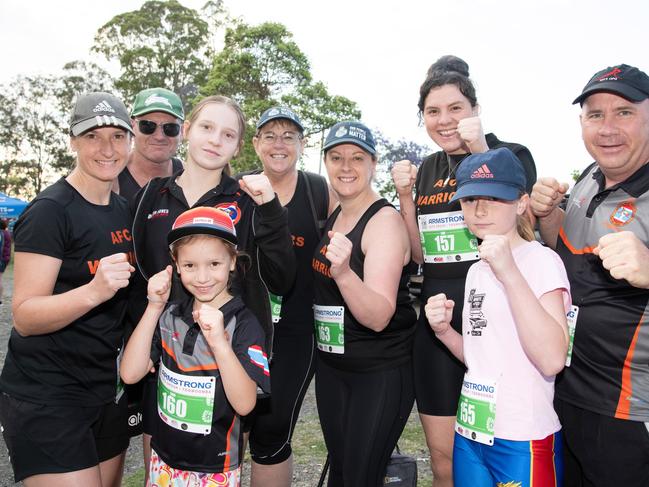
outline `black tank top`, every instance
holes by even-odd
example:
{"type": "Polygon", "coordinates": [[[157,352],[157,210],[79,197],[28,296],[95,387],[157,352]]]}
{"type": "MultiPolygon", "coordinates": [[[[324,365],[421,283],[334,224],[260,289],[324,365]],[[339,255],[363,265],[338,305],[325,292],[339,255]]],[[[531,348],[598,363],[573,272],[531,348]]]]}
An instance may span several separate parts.
{"type": "MultiPolygon", "coordinates": [[[[126,198],[129,203],[133,201],[134,197],[141,188],[131,174],[127,165],[118,176],[119,190],[119,194],[125,198],[126,198]]],[[[183,168],[182,161],[176,158],[172,158],[172,174],[175,173],[183,168]]]]}
{"type": "MultiPolygon", "coordinates": [[[[319,355],[323,361],[333,367],[345,370],[364,372],[392,367],[406,362],[411,358],[412,338],[416,317],[407,288],[408,266],[403,266],[397,296],[395,313],[386,328],[380,332],[375,332],[359,323],[346,307],[344,313],[344,353],[340,354],[319,351],[319,355]]],[[[316,305],[345,306],[344,300],[335,282],[329,275],[330,263],[324,254],[329,241],[328,232],[333,226],[340,211],[339,206],[327,221],[323,237],[316,250],[312,264],[314,271],[316,305]]],[[[364,257],[361,247],[361,240],[368,221],[384,206],[391,206],[384,198],[373,203],[366,211],[355,226],[346,236],[352,243],[353,247],[350,259],[350,267],[362,280],[364,275],[363,269],[364,257]]]]}
{"type": "Polygon", "coordinates": [[[291,335],[311,335],[313,331],[313,317],[314,287],[313,274],[311,270],[311,261],[319,239],[306,191],[302,177],[298,177],[294,195],[287,205],[289,227],[293,241],[293,248],[296,256],[297,266],[297,274],[292,290],[282,298],[281,319],[276,328],[276,336],[291,335]]]}

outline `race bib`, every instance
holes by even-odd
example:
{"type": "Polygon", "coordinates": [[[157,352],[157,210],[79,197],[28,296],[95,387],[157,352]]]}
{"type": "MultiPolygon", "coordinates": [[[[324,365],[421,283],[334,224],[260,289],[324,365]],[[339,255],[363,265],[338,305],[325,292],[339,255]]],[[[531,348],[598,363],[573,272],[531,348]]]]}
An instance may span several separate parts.
{"type": "Polygon", "coordinates": [[[478,245],[477,238],[469,230],[466,225],[461,211],[422,215],[418,215],[418,223],[423,254],[425,263],[443,263],[478,260],[478,245]]]}
{"type": "Polygon", "coordinates": [[[571,363],[571,359],[573,351],[573,346],[579,307],[572,305],[570,311],[567,312],[567,324],[569,336],[569,342],[567,354],[565,364],[566,367],[569,367],[571,363]]]}
{"type": "Polygon", "coordinates": [[[315,304],[314,309],[315,335],[318,349],[325,352],[340,354],[344,353],[344,306],[327,306],[315,304]]]}
{"type": "Polygon", "coordinates": [[[496,399],[497,385],[495,381],[487,380],[480,380],[465,375],[458,406],[455,429],[457,433],[468,439],[487,445],[494,445],[494,429],[496,414],[496,399]]]}
{"type": "Polygon", "coordinates": [[[178,430],[194,433],[207,434],[211,432],[216,379],[212,377],[197,377],[174,373],[160,363],[157,399],[157,407],[159,416],[167,425],[178,430]]]}
{"type": "Polygon", "coordinates": [[[281,315],[282,302],[283,298],[282,296],[278,296],[271,293],[269,293],[270,306],[272,318],[272,322],[277,323],[280,321],[281,315]]]}

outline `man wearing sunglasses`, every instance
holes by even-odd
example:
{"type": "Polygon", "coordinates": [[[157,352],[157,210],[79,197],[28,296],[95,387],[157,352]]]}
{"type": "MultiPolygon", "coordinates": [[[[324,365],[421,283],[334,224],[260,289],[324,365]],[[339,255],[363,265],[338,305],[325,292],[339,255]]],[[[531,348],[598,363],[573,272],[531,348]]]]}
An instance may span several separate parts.
{"type": "MultiPolygon", "coordinates": [[[[119,175],[113,186],[113,190],[127,199],[131,203],[139,190],[155,177],[167,177],[182,169],[182,161],[174,156],[182,139],[182,126],[184,119],[184,112],[181,99],[173,92],[163,88],[144,89],[136,95],[131,112],[131,121],[135,137],[127,165],[119,175]]],[[[151,375],[134,385],[126,386],[125,390],[128,400],[128,428],[130,438],[143,434],[143,447],[145,462],[147,466],[150,455],[151,414],[155,414],[155,375],[151,375]]],[[[127,319],[132,324],[139,322],[138,307],[130,304],[127,319]]],[[[137,301],[140,297],[131,292],[131,299],[137,301]]]]}
{"type": "Polygon", "coordinates": [[[120,174],[114,188],[119,194],[131,201],[136,193],[150,180],[155,177],[168,177],[182,168],[182,162],[174,156],[182,139],[182,124],[184,120],[184,112],[181,100],[175,93],[163,88],[152,88],[141,91],[136,95],[131,114],[134,133],[134,144],[127,166],[120,174]]]}

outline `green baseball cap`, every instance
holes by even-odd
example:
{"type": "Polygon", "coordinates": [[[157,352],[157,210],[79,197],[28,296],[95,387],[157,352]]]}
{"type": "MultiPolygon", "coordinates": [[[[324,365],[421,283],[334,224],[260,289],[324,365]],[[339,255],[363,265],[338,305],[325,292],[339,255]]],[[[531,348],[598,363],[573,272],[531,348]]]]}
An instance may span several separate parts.
{"type": "Polygon", "coordinates": [[[179,96],[169,90],[162,88],[149,88],[141,91],[136,95],[131,114],[131,118],[153,112],[164,112],[172,115],[179,119],[184,121],[184,112],[182,102],[179,96]]]}

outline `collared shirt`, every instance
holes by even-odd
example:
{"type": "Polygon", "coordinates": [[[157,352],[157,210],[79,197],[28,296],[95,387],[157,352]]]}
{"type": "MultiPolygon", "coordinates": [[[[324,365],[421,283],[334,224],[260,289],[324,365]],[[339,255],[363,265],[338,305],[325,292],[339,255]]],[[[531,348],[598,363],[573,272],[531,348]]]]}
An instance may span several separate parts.
{"type": "Polygon", "coordinates": [[[557,244],[557,251],[564,262],[569,277],[574,305],[578,307],[577,320],[571,364],[557,379],[556,393],[559,398],[584,409],[611,417],[649,422],[649,315],[646,310],[649,303],[649,290],[633,287],[627,281],[613,278],[593,252],[601,237],[612,232],[632,231],[645,245],[649,245],[649,164],[640,168],[626,180],[605,190],[604,173],[594,164],[589,167],[571,192],[557,244]]]}

